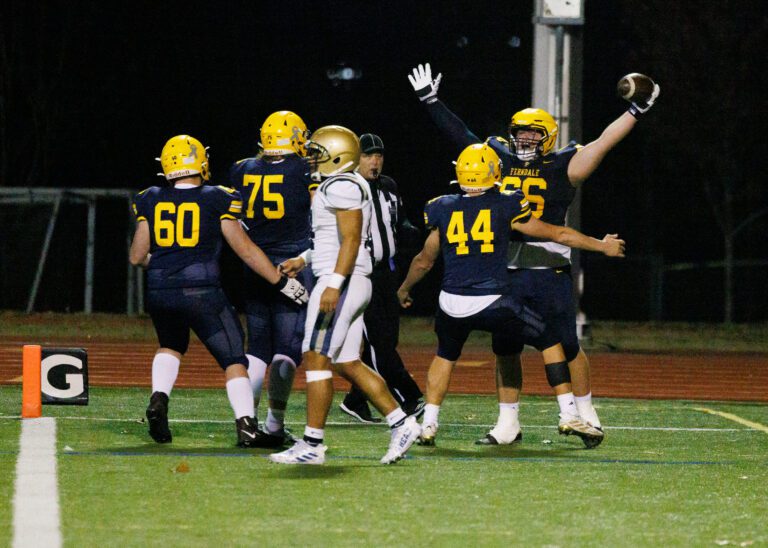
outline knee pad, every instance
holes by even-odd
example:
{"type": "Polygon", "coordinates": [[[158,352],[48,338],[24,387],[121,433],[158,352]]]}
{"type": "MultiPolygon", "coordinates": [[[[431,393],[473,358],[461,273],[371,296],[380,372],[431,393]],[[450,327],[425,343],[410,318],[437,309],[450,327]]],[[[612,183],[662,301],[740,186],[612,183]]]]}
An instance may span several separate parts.
{"type": "Polygon", "coordinates": [[[572,342],[574,343],[563,341],[562,344],[566,360],[566,361],[570,362],[574,360],[578,355],[580,350],[580,346],[578,341],[572,342]]]}
{"type": "Polygon", "coordinates": [[[567,361],[548,364],[545,364],[545,370],[548,382],[551,387],[554,387],[566,383],[570,383],[571,379],[567,361]]]}
{"type": "Polygon", "coordinates": [[[277,354],[273,359],[270,368],[270,375],[268,391],[271,400],[283,402],[287,402],[292,388],[296,369],[296,365],[292,359],[285,355],[277,354]]]}

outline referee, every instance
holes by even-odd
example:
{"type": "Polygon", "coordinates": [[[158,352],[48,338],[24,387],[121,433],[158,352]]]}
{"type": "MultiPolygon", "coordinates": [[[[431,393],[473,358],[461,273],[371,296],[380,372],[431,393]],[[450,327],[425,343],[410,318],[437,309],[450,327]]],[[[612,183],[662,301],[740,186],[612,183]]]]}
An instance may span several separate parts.
{"type": "MultiPolygon", "coordinates": [[[[372,276],[372,298],[364,314],[364,348],[362,361],[372,367],[384,378],[390,391],[406,413],[420,416],[423,412],[422,392],[406,369],[396,349],[398,344],[400,306],[396,294],[399,284],[394,258],[396,254],[398,241],[418,236],[419,232],[406,218],[396,182],[392,178],[381,174],[384,160],[384,147],[382,138],[367,132],[360,137],[361,153],[358,171],[370,184],[373,202],[371,233],[374,261],[372,276]]],[[[354,385],[340,405],[341,410],[363,423],[376,423],[382,420],[372,416],[365,395],[354,385]]]]}

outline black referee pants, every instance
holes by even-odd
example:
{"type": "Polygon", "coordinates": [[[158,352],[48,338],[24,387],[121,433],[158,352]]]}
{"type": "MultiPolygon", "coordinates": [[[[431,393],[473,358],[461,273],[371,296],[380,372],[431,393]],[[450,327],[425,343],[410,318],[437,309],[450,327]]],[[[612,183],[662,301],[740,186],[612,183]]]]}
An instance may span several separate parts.
{"type": "MultiPolygon", "coordinates": [[[[372,284],[372,295],[371,300],[364,314],[365,331],[362,361],[382,376],[396,401],[403,407],[413,407],[423,394],[418,386],[406,369],[397,351],[399,337],[400,307],[397,297],[398,279],[397,273],[389,270],[388,265],[385,263],[374,267],[371,278],[372,284]]],[[[366,397],[354,384],[344,400],[346,406],[354,409],[366,403],[366,397]]]]}

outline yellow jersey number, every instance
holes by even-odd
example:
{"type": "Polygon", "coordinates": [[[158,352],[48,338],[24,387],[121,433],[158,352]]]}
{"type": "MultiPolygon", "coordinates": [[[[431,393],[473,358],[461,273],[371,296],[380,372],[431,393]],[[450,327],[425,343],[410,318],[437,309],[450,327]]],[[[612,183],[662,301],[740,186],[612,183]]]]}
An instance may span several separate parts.
{"type": "Polygon", "coordinates": [[[465,255],[469,253],[468,241],[470,235],[473,241],[482,241],[480,248],[481,253],[492,253],[494,250],[493,240],[494,234],[491,229],[491,209],[484,209],[479,211],[477,216],[473,223],[468,235],[465,230],[464,215],[464,211],[454,211],[450,218],[446,233],[446,238],[449,243],[456,244],[456,255],[465,255]]]}
{"type": "Polygon", "coordinates": [[[200,209],[198,203],[183,203],[177,206],[171,202],[159,202],[156,206],[154,212],[154,234],[157,245],[163,247],[169,247],[177,243],[182,247],[194,247],[199,243],[200,221],[200,209]],[[190,216],[189,225],[192,231],[188,235],[184,233],[187,217],[190,216]]]}
{"type": "Polygon", "coordinates": [[[259,190],[262,189],[265,207],[262,208],[263,216],[268,219],[279,219],[284,217],[285,213],[284,200],[282,195],[274,190],[271,185],[283,184],[283,174],[277,174],[273,175],[244,175],[243,182],[244,188],[252,184],[254,187],[249,197],[246,213],[246,218],[254,218],[254,203],[259,190]],[[268,203],[275,204],[271,207],[266,207],[268,203]]]}
{"type": "Polygon", "coordinates": [[[523,179],[515,176],[508,176],[503,179],[501,190],[508,190],[510,186],[514,189],[521,189],[531,206],[531,212],[537,219],[542,216],[544,211],[545,201],[543,196],[532,192],[532,189],[536,189],[547,190],[547,183],[545,179],[537,177],[527,177],[523,179]]]}

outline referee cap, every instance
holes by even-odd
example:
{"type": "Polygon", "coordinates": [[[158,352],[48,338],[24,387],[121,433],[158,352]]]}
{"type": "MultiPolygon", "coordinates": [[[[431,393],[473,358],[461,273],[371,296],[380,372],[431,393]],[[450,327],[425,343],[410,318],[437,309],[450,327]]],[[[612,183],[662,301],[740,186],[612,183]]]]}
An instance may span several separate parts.
{"type": "Polygon", "coordinates": [[[361,152],[366,154],[383,153],[385,149],[382,139],[377,135],[370,133],[361,134],[360,140],[361,152]]]}

